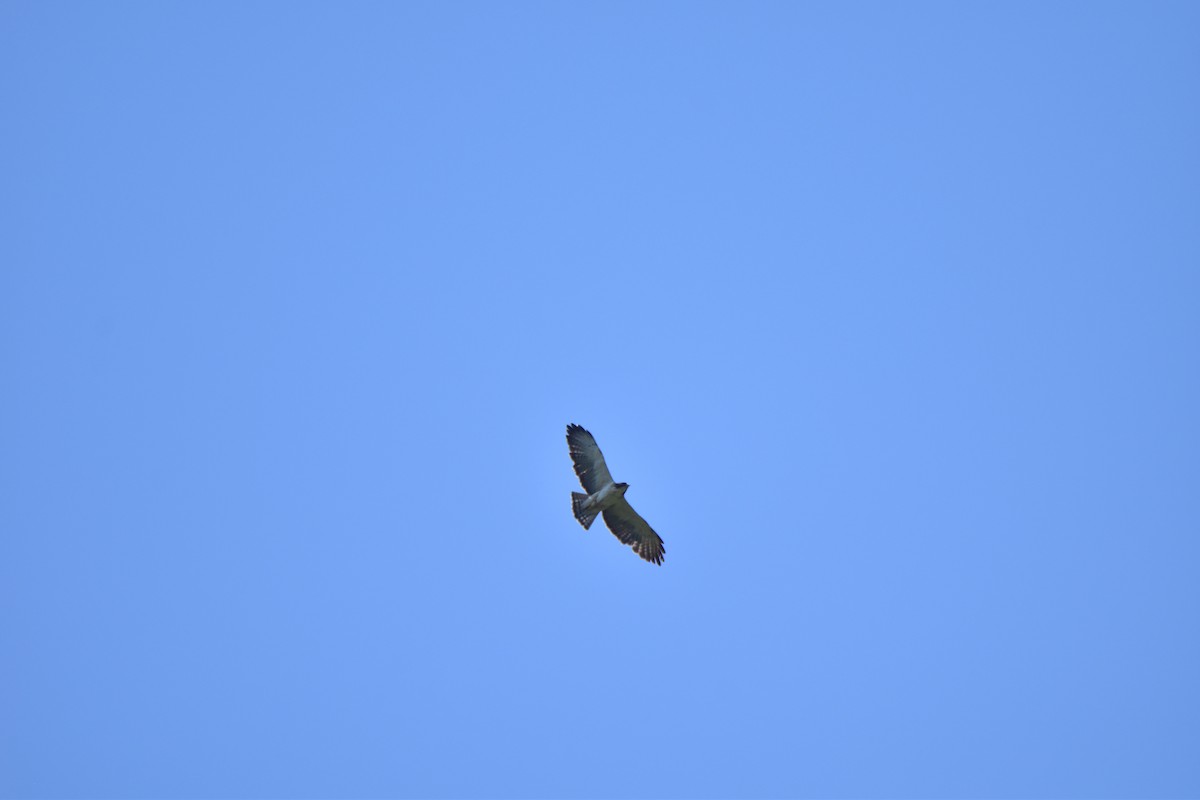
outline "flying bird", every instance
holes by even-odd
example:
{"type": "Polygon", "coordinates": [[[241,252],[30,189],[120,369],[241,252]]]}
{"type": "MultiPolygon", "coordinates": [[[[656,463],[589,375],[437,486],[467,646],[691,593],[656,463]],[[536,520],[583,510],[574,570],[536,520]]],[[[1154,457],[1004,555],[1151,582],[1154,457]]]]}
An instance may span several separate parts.
{"type": "Polygon", "coordinates": [[[603,456],[592,434],[579,425],[568,424],[566,436],[575,471],[586,493],[572,492],[572,509],[575,517],[585,529],[589,529],[598,514],[602,514],[609,529],[624,544],[631,545],[635,553],[647,561],[661,566],[665,550],[662,540],[648,524],[630,505],[624,496],[629,487],[628,483],[615,483],[607,467],[603,456]]]}

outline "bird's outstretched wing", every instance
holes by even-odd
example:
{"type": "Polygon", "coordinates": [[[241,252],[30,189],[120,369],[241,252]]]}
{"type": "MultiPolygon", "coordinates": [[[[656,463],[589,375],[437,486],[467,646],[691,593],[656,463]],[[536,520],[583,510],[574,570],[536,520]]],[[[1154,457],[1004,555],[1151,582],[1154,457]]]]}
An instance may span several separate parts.
{"type": "Polygon", "coordinates": [[[570,423],[567,427],[567,440],[574,468],[584,489],[589,495],[614,482],[603,457],[591,433],[580,426],[570,423]]]}
{"type": "Polygon", "coordinates": [[[621,542],[632,546],[633,550],[642,558],[658,565],[662,564],[665,551],[663,541],[641,516],[634,510],[625,498],[621,498],[603,512],[605,523],[621,542]]]}

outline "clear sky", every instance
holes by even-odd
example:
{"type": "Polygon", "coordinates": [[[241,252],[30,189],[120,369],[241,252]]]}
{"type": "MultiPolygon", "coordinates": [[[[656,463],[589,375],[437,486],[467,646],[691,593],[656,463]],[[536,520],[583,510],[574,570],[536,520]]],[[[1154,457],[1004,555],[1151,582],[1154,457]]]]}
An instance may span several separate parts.
{"type": "Polygon", "coordinates": [[[12,797],[796,797],[1200,796],[1200,4],[1190,3],[83,3],[3,1],[0,16],[0,795],[12,797]],[[599,524],[586,533],[571,517],[567,422],[592,430],[632,503],[666,540],[665,566],[646,565],[599,524]]]}

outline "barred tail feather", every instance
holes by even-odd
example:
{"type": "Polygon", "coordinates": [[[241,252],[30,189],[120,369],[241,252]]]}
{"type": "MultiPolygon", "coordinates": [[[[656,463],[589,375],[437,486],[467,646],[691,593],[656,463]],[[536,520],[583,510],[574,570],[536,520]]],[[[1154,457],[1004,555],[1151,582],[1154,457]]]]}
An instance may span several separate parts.
{"type": "Polygon", "coordinates": [[[585,529],[589,529],[598,514],[598,510],[585,508],[585,503],[589,495],[572,492],[572,509],[575,517],[585,529]]]}

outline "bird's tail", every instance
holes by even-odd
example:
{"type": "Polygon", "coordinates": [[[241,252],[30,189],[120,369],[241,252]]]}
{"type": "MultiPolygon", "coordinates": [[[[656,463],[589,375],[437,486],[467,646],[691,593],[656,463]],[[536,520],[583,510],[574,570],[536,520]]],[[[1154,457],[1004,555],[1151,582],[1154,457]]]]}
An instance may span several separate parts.
{"type": "Polygon", "coordinates": [[[585,508],[585,504],[589,496],[581,493],[572,492],[572,509],[575,517],[585,529],[589,529],[599,512],[592,508],[585,508]]]}

